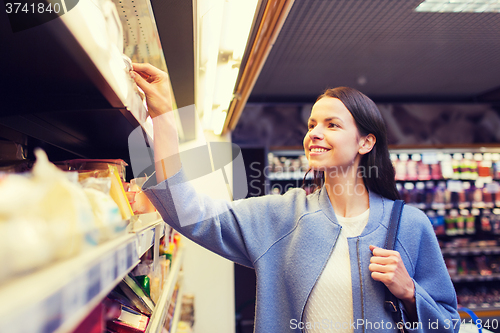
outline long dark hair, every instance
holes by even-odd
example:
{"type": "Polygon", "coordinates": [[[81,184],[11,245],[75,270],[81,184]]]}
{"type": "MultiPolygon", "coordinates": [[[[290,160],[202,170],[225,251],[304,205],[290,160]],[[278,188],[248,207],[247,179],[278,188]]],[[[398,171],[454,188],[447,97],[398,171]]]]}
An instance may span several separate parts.
{"type": "MultiPolygon", "coordinates": [[[[373,134],[376,138],[376,143],[370,152],[362,156],[359,166],[365,172],[361,172],[364,183],[368,190],[392,200],[400,199],[396,186],[395,177],[395,171],[390,159],[388,148],[385,123],[377,107],[373,101],[361,92],[355,89],[347,87],[336,87],[338,88],[328,89],[321,95],[317,99],[317,101],[325,97],[330,97],[339,99],[350,112],[354,119],[359,133],[363,136],[373,134]],[[375,169],[375,175],[371,174],[373,169],[375,169]]],[[[324,172],[314,170],[314,175],[313,182],[317,187],[321,187],[324,181],[324,172]]]]}

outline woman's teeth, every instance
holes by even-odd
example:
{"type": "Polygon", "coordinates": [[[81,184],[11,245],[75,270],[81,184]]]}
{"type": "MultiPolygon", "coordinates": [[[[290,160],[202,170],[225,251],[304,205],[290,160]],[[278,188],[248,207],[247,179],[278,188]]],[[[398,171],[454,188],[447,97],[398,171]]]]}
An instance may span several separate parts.
{"type": "Polygon", "coordinates": [[[318,153],[320,153],[328,151],[328,149],[320,148],[313,148],[312,147],[311,152],[318,153]]]}

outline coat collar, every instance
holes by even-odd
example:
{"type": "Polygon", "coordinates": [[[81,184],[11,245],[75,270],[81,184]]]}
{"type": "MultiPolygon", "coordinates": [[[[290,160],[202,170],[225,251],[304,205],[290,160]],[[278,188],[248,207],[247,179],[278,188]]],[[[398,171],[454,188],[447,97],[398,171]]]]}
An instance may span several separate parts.
{"type": "MultiPolygon", "coordinates": [[[[372,191],[369,191],[369,204],[370,210],[368,223],[367,224],[361,235],[362,236],[371,232],[377,228],[380,223],[387,224],[384,222],[387,215],[385,211],[387,206],[388,200],[377,194],[372,191]]],[[[330,219],[333,223],[338,224],[333,207],[332,207],[325,185],[320,190],[318,197],[319,205],[324,214],[330,219]]]]}

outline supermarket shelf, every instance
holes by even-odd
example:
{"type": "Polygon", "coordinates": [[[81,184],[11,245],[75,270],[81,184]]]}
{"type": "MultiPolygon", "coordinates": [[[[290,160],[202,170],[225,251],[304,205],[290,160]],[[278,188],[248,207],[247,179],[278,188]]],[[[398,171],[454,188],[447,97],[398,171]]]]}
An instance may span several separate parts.
{"type": "Polygon", "coordinates": [[[457,206],[452,206],[451,204],[447,205],[441,204],[435,204],[430,207],[424,203],[418,203],[410,202],[405,204],[418,208],[422,210],[436,210],[434,211],[443,210],[447,211],[454,210],[460,210],[464,209],[471,210],[477,209],[480,212],[485,209],[494,210],[492,209],[500,208],[500,203],[496,203],[492,205],[480,205],[462,204],[462,203],[457,206]]]}
{"type": "Polygon", "coordinates": [[[180,246],[175,259],[173,261],[169,275],[165,281],[163,290],[161,295],[151,317],[147,328],[145,333],[157,333],[161,332],[165,322],[168,309],[182,263],[185,250],[183,246],[180,246]]]}
{"type": "Polygon", "coordinates": [[[0,286],[0,332],[33,333],[58,332],[70,332],[139,262],[139,255],[151,247],[155,232],[161,232],[162,223],[158,223],[139,233],[126,234],[96,247],[85,250],[79,255],[67,260],[55,263],[42,270],[14,279],[0,286]]]}
{"type": "Polygon", "coordinates": [[[445,248],[441,250],[444,256],[445,255],[481,255],[479,254],[491,255],[500,254],[500,249],[499,245],[494,247],[483,247],[485,248],[480,247],[460,248],[445,248]]]}
{"type": "Polygon", "coordinates": [[[181,284],[180,286],[177,294],[175,307],[174,314],[171,327],[170,333],[176,333],[178,324],[180,319],[180,317],[182,310],[182,298],[184,290],[184,284],[181,284]]]}
{"type": "Polygon", "coordinates": [[[452,276],[451,279],[454,282],[476,282],[495,281],[500,280],[500,274],[496,273],[498,274],[486,275],[470,275],[456,276],[452,276]]]}
{"type": "MultiPolygon", "coordinates": [[[[475,313],[479,318],[492,317],[500,317],[500,304],[496,305],[498,306],[489,306],[491,305],[480,306],[468,305],[467,307],[475,313]]],[[[459,308],[458,310],[461,318],[470,318],[469,314],[463,311],[459,308]]]]}
{"type": "Polygon", "coordinates": [[[159,232],[159,238],[165,235],[165,223],[161,220],[160,220],[153,224],[149,227],[139,232],[135,233],[138,250],[139,258],[150,248],[154,245],[155,239],[155,234],[159,232]]]}
{"type": "Polygon", "coordinates": [[[398,183],[403,183],[410,182],[408,183],[429,182],[437,182],[456,181],[464,181],[473,182],[478,181],[478,180],[487,182],[494,181],[500,181],[500,179],[498,178],[484,177],[478,177],[476,178],[448,178],[426,179],[405,179],[407,180],[396,179],[397,184],[398,183]]]}

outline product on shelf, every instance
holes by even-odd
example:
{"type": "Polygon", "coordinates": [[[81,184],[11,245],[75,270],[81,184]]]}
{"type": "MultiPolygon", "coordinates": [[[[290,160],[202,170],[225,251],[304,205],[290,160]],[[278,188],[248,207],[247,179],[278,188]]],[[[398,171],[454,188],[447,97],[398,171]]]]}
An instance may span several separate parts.
{"type": "Polygon", "coordinates": [[[134,214],[128,200],[124,190],[122,182],[118,175],[116,167],[110,165],[109,170],[109,176],[111,180],[111,185],[110,194],[113,199],[118,205],[122,218],[126,220],[133,216],[134,214]]]}
{"type": "Polygon", "coordinates": [[[148,297],[140,285],[134,278],[129,275],[126,275],[123,280],[118,286],[123,293],[134,305],[140,312],[147,315],[151,315],[155,305],[149,296],[148,297]]]}
{"type": "Polygon", "coordinates": [[[194,294],[184,294],[182,297],[180,321],[186,324],[187,325],[183,325],[186,329],[193,326],[194,322],[195,314],[194,316],[195,311],[194,306],[195,302],[195,298],[194,294]]]}
{"type": "Polygon", "coordinates": [[[72,333],[103,333],[105,325],[104,314],[104,306],[102,303],[95,307],[95,308],[77,327],[72,333]]]}
{"type": "Polygon", "coordinates": [[[180,306],[180,301],[177,296],[178,296],[179,290],[179,284],[176,284],[172,295],[172,301],[171,301],[167,311],[167,314],[164,326],[167,331],[170,332],[172,328],[172,322],[176,306],[180,306]]]}
{"type": "Polygon", "coordinates": [[[484,309],[493,308],[500,308],[500,289],[497,287],[490,284],[484,285],[478,285],[462,286],[457,289],[457,294],[458,304],[473,309],[480,308],[484,309]]]}
{"type": "Polygon", "coordinates": [[[108,330],[118,333],[141,333],[146,331],[149,320],[149,317],[145,315],[123,305],[121,305],[120,310],[117,317],[111,319],[107,321],[106,325],[108,330]]]}
{"type": "Polygon", "coordinates": [[[268,159],[269,167],[264,169],[266,176],[270,179],[286,180],[289,179],[302,179],[305,175],[309,168],[307,158],[303,155],[298,154],[298,155],[293,157],[289,156],[283,156],[279,157],[272,153],[268,153],[268,159]]]}
{"type": "Polygon", "coordinates": [[[445,233],[445,226],[444,211],[440,211],[438,212],[431,210],[426,213],[430,220],[433,226],[436,235],[444,235],[445,233]]]}
{"type": "Polygon", "coordinates": [[[39,267],[53,260],[68,258],[80,252],[84,246],[92,246],[99,242],[98,222],[96,222],[90,201],[77,180],[77,174],[61,171],[48,161],[47,155],[41,150],[35,150],[37,160],[31,173],[23,175],[10,174],[2,178],[0,185],[0,199],[3,203],[0,207],[0,255],[3,265],[0,275],[0,280],[15,274],[24,272],[39,267]]]}
{"type": "Polygon", "coordinates": [[[96,173],[96,171],[102,171],[106,174],[110,167],[116,168],[118,174],[122,181],[125,181],[126,177],[126,168],[125,168],[128,164],[124,161],[120,159],[73,159],[54,163],[59,167],[64,170],[71,171],[77,171],[77,172],[89,175],[99,175],[99,172],[96,173]]]}
{"type": "Polygon", "coordinates": [[[446,154],[440,153],[432,153],[412,154],[402,153],[398,154],[392,153],[391,158],[395,168],[396,176],[396,180],[401,181],[428,180],[450,179],[463,180],[475,180],[480,179],[487,182],[493,179],[500,179],[500,161],[497,160],[499,154],[483,153],[463,153],[446,154]]]}
{"type": "Polygon", "coordinates": [[[108,178],[95,178],[91,177],[80,182],[87,197],[91,205],[95,220],[99,233],[99,241],[103,241],[111,238],[117,233],[121,231],[126,227],[126,223],[122,218],[119,208],[115,201],[110,197],[111,180],[108,178]]]}

